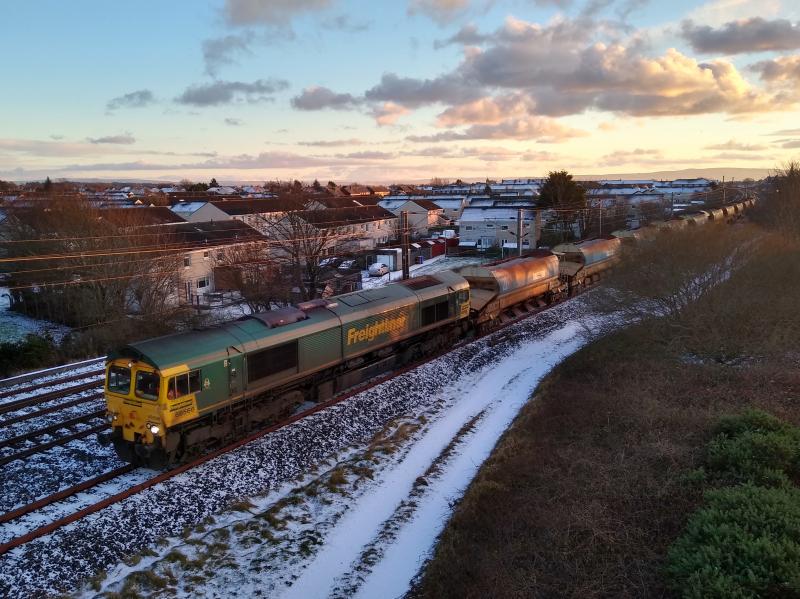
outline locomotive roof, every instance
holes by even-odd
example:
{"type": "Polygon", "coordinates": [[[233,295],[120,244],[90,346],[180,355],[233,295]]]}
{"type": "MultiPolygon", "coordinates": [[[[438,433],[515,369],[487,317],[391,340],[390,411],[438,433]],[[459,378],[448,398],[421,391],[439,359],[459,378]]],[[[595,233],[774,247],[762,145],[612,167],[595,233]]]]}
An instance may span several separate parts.
{"type": "MultiPolygon", "coordinates": [[[[215,327],[173,334],[130,344],[108,354],[108,359],[127,358],[144,362],[160,370],[183,366],[191,369],[213,361],[220,361],[228,357],[228,348],[234,347],[237,352],[245,353],[283,343],[310,334],[393,309],[413,305],[417,299],[421,301],[447,293],[448,287],[456,290],[468,287],[465,279],[449,271],[444,271],[426,278],[431,283],[417,290],[417,285],[395,284],[373,289],[363,290],[329,298],[330,306],[307,310],[305,319],[290,323],[272,327],[257,315],[250,316],[215,327]]],[[[426,282],[420,277],[419,283],[426,282]]]]}
{"type": "Polygon", "coordinates": [[[130,344],[108,355],[109,360],[117,358],[132,358],[146,363],[160,370],[181,366],[193,368],[209,362],[223,360],[228,356],[228,348],[233,347],[236,351],[244,353],[282,343],[300,336],[338,325],[338,319],[327,310],[315,310],[308,313],[305,320],[283,326],[272,328],[257,318],[249,317],[214,327],[173,334],[130,344]]]}

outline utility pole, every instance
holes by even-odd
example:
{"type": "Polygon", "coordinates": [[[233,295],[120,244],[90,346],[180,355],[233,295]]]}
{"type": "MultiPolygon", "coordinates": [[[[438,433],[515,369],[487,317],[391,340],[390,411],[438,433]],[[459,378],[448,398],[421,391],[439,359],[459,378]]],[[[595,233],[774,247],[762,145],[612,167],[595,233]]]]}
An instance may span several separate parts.
{"type": "Polygon", "coordinates": [[[401,211],[400,218],[401,218],[402,246],[402,279],[404,280],[409,279],[410,275],[409,271],[410,245],[408,218],[408,211],[401,211]]]}
{"type": "Polygon", "coordinates": [[[724,206],[726,201],[725,184],[725,176],[723,176],[722,179],[722,203],[724,206]]]}
{"type": "Polygon", "coordinates": [[[599,236],[602,237],[602,227],[603,209],[602,200],[601,198],[599,213],[599,236]]]}
{"type": "Polygon", "coordinates": [[[518,253],[517,251],[518,256],[522,256],[522,233],[523,227],[522,223],[523,217],[523,209],[517,209],[517,239],[518,253]]]}

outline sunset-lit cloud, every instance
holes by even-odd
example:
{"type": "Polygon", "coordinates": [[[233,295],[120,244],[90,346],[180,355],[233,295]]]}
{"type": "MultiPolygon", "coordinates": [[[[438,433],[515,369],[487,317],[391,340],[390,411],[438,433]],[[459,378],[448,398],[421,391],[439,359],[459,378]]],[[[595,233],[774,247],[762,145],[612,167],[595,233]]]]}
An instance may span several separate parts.
{"type": "Polygon", "coordinates": [[[724,165],[767,169],[798,155],[800,111],[800,4],[786,0],[692,0],[670,8],[645,0],[405,0],[387,4],[349,0],[212,0],[209,8],[187,15],[184,7],[165,2],[159,21],[161,43],[120,45],[101,17],[109,12],[130,31],[153,29],[152,14],[126,2],[80,15],[58,2],[45,16],[21,0],[9,0],[21,22],[36,22],[48,47],[30,47],[24,33],[11,27],[0,40],[0,50],[16,59],[8,62],[2,105],[5,126],[0,143],[0,178],[44,175],[121,178],[209,176],[224,172],[229,179],[375,177],[383,181],[399,178],[528,176],[553,168],[614,172],[724,165]],[[48,67],[46,86],[30,74],[39,72],[48,67]],[[91,26],[93,36],[67,34],[91,26]]]}

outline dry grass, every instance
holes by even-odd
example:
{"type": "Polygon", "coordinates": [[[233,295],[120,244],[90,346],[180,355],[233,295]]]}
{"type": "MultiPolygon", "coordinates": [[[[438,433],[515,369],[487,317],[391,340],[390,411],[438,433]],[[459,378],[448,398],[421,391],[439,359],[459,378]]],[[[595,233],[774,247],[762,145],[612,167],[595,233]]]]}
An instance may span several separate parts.
{"type": "Polygon", "coordinates": [[[752,405],[800,425],[796,402],[800,384],[794,333],[800,329],[800,274],[797,248],[776,243],[691,307],[685,316],[668,324],[649,321],[596,342],[565,361],[539,387],[535,401],[526,406],[478,474],[444,532],[434,556],[413,594],[422,597],[669,597],[662,573],[666,551],[700,501],[699,488],[686,476],[698,463],[717,417],[752,405]],[[780,263],[784,277],[774,277],[780,263]],[[726,359],[717,359],[723,346],[726,359]]]}

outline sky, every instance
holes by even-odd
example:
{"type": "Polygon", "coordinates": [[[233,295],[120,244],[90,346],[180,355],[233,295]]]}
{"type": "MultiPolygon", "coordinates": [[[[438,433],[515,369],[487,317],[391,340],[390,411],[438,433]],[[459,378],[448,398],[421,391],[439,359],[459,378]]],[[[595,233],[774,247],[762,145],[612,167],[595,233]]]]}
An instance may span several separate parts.
{"type": "Polygon", "coordinates": [[[577,173],[645,172],[698,167],[773,168],[800,155],[800,0],[404,0],[136,0],[6,0],[0,4],[0,82],[0,178],[19,181],[45,178],[254,181],[284,179],[383,182],[461,177],[470,179],[539,176],[560,168],[577,173]]]}

